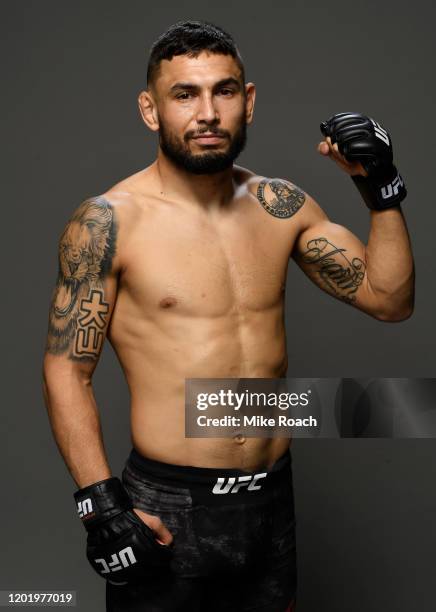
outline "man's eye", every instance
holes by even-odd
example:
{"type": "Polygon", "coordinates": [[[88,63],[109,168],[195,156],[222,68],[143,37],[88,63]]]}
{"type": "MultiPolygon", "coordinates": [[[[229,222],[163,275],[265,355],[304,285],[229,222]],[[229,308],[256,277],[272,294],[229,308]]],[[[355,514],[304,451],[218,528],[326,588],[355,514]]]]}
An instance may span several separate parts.
{"type": "Polygon", "coordinates": [[[233,90],[229,89],[225,88],[227,89],[222,89],[221,88],[220,93],[225,96],[229,96],[233,94],[234,93],[233,90]]]}
{"type": "Polygon", "coordinates": [[[188,99],[193,95],[188,92],[184,92],[178,95],[177,94],[177,99],[184,100],[188,99]]]}

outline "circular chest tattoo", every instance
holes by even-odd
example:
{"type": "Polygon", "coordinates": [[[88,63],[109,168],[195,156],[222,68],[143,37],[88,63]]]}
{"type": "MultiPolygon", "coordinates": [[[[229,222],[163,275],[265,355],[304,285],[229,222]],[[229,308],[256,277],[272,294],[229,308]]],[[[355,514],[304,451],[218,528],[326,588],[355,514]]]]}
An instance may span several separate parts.
{"type": "Polygon", "coordinates": [[[264,179],[260,181],[257,190],[257,197],[262,206],[272,215],[279,218],[289,218],[297,212],[305,202],[306,197],[303,191],[285,181],[278,179],[264,179]]]}

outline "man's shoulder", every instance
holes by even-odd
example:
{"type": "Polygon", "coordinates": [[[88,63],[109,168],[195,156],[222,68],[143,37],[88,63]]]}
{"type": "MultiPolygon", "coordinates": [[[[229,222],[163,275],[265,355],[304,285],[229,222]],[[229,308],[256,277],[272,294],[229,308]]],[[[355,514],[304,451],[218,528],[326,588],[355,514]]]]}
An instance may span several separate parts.
{"type": "Polygon", "coordinates": [[[147,168],[146,168],[119,181],[110,187],[97,198],[107,203],[113,210],[116,217],[118,218],[118,222],[129,223],[134,223],[137,219],[144,211],[144,204],[151,198],[143,197],[147,195],[147,186],[149,181],[147,179],[147,168]]]}
{"type": "Polygon", "coordinates": [[[243,172],[241,175],[245,180],[245,185],[248,192],[270,215],[279,218],[290,218],[303,207],[307,200],[311,199],[305,191],[288,179],[260,175],[245,169],[241,168],[243,172]]]}
{"type": "Polygon", "coordinates": [[[148,169],[146,168],[122,179],[108,188],[104,193],[102,197],[106,197],[109,201],[113,201],[114,205],[120,205],[121,202],[125,202],[132,201],[137,195],[140,189],[146,187],[147,183],[147,179],[148,169]]]}
{"type": "MultiPolygon", "coordinates": [[[[95,231],[95,228],[101,226],[103,222],[110,225],[110,229],[113,239],[115,256],[113,262],[113,269],[118,270],[125,266],[125,254],[128,249],[130,236],[140,222],[146,208],[143,203],[148,199],[140,196],[139,181],[142,171],[118,182],[100,194],[86,198],[80,205],[74,215],[76,219],[79,211],[84,223],[95,231]]],[[[146,185],[146,180],[141,182],[146,185]]]]}

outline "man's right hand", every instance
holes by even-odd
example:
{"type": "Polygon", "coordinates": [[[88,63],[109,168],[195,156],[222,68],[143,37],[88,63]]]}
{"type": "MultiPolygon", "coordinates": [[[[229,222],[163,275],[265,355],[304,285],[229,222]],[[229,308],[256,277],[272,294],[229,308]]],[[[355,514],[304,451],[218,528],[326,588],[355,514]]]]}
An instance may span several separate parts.
{"type": "Polygon", "coordinates": [[[166,545],[171,545],[173,541],[173,537],[171,533],[158,516],[149,514],[137,508],[133,508],[134,511],[146,525],[148,525],[155,535],[156,540],[161,544],[166,545]]]}
{"type": "Polygon", "coordinates": [[[148,576],[169,566],[172,556],[170,545],[173,538],[159,518],[133,509],[133,504],[126,490],[118,478],[110,477],[79,490],[74,494],[79,515],[88,532],[87,545],[87,558],[98,574],[115,584],[122,584],[139,582],[148,576]],[[143,515],[148,525],[142,520],[143,515]],[[156,539],[155,533],[160,537],[156,539]]]}

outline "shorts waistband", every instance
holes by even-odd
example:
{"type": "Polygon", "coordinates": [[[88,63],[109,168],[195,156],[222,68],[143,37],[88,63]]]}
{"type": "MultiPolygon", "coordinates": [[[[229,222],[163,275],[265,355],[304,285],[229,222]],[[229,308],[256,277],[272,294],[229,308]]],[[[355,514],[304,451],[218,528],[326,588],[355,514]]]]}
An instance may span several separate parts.
{"type": "Polygon", "coordinates": [[[291,455],[289,449],[268,469],[260,468],[253,471],[246,471],[236,468],[211,468],[169,464],[147,458],[133,448],[130,453],[127,462],[132,467],[146,479],[171,487],[188,489],[196,497],[205,495],[224,501],[224,497],[236,500],[242,498],[254,501],[269,494],[280,482],[289,484],[291,475],[291,455]],[[238,493],[237,497],[233,495],[227,496],[226,493],[238,493]]]}

